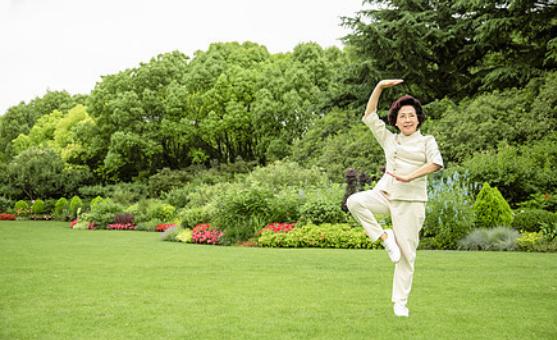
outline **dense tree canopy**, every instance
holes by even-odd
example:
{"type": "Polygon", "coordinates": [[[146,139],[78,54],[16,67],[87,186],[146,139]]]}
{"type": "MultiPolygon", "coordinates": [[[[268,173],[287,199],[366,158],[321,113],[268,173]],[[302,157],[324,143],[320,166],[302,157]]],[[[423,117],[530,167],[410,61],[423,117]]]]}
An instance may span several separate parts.
{"type": "Polygon", "coordinates": [[[382,78],[404,78],[407,82],[407,90],[427,102],[445,97],[458,100],[475,94],[478,90],[492,90],[526,85],[529,80],[557,67],[557,23],[554,19],[557,15],[556,1],[550,0],[440,1],[418,0],[365,0],[364,4],[371,5],[371,9],[363,9],[355,18],[344,18],[344,24],[354,31],[344,38],[360,58],[360,67],[354,69],[353,81],[362,84],[371,84],[382,78]]]}
{"type": "Polygon", "coordinates": [[[53,197],[74,194],[83,185],[131,182],[158,183],[152,192],[157,195],[183,184],[163,183],[208,167],[265,165],[276,160],[289,159],[308,167],[315,166],[324,170],[332,180],[341,182],[346,168],[355,168],[378,179],[384,160],[382,151],[360,119],[364,105],[375,83],[385,77],[405,78],[404,85],[384,92],[380,102],[382,110],[398,95],[409,92],[423,100],[428,117],[422,131],[436,137],[448,167],[465,166],[473,180],[499,186],[505,196],[515,204],[534,193],[556,191],[552,168],[557,168],[552,150],[556,138],[549,133],[557,128],[557,7],[554,1],[507,0],[485,1],[368,0],[355,18],[344,18],[343,23],[353,31],[345,37],[346,48],[324,48],[314,43],[301,43],[288,53],[271,54],[264,46],[250,42],[215,43],[189,57],[178,51],[161,54],[135,67],[102,77],[89,95],[72,96],[65,92],[49,92],[42,97],[9,108],[0,120],[0,196],[15,198],[53,197]],[[504,177],[505,169],[515,175],[504,177]],[[527,154],[530,147],[536,154],[527,154]]]}

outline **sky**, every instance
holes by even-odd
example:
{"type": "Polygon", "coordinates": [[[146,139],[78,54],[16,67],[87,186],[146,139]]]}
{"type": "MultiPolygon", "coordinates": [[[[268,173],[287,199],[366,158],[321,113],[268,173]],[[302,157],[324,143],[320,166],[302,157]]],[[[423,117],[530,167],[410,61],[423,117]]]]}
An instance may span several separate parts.
{"type": "Polygon", "coordinates": [[[314,41],[325,47],[334,46],[343,47],[340,38],[349,33],[348,29],[340,26],[342,16],[354,17],[356,12],[364,8],[360,0],[192,0],[0,0],[0,114],[22,101],[27,103],[35,97],[44,95],[48,91],[66,90],[71,94],[89,94],[102,75],[112,74],[127,68],[135,67],[161,53],[179,50],[191,57],[196,50],[206,50],[211,42],[252,41],[266,46],[271,53],[288,52],[301,42],[314,41]]]}

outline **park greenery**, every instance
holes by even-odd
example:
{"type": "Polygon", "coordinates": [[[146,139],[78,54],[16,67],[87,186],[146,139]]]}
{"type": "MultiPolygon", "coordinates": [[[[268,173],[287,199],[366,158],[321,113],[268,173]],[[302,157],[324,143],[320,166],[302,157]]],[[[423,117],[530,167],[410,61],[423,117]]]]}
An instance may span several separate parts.
{"type": "Polygon", "coordinates": [[[384,154],[360,119],[369,94],[380,78],[404,78],[404,84],[385,92],[380,106],[383,113],[392,99],[409,92],[422,100],[428,117],[422,132],[436,136],[447,168],[430,179],[428,213],[422,234],[422,247],[437,249],[496,249],[470,241],[477,238],[510,240],[508,250],[555,250],[557,188],[557,8],[554,1],[391,1],[364,1],[375,6],[342,21],[352,31],[344,38],[345,48],[324,48],[313,42],[301,43],[288,53],[270,53],[266,47],[252,42],[214,43],[190,57],[178,51],[161,54],[138,66],[103,76],[89,94],[72,95],[64,91],[51,91],[27,103],[22,102],[0,115],[0,212],[16,213],[19,217],[77,219],[76,229],[104,229],[111,225],[133,225],[140,230],[156,230],[159,224],[177,225],[169,240],[198,225],[211,224],[204,232],[218,234],[222,245],[250,241],[264,245],[308,246],[311,235],[332,235],[329,243],[348,237],[346,247],[370,248],[374,245],[362,238],[363,232],[342,208],[348,168],[374,181],[381,176],[384,154]],[[298,222],[299,230],[288,236],[272,236],[273,230],[258,231],[274,222],[298,222]],[[487,232],[496,226],[523,232],[522,236],[487,232]]]}

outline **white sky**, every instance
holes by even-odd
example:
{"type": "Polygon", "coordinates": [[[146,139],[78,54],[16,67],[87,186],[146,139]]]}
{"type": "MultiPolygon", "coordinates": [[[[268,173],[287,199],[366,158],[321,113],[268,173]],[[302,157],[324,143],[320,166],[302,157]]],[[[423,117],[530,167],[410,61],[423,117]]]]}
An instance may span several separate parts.
{"type": "Polygon", "coordinates": [[[46,90],[65,90],[72,94],[90,92],[102,75],[111,74],[135,66],[161,53],[178,50],[192,57],[195,50],[207,50],[210,43],[225,41],[253,41],[266,46],[271,53],[291,51],[299,42],[315,41],[324,47],[343,46],[338,39],[350,32],[340,26],[340,16],[353,17],[355,13],[363,8],[361,0],[199,0],[195,1],[163,0],[0,0],[0,115],[9,107],[45,94],[46,90]]]}

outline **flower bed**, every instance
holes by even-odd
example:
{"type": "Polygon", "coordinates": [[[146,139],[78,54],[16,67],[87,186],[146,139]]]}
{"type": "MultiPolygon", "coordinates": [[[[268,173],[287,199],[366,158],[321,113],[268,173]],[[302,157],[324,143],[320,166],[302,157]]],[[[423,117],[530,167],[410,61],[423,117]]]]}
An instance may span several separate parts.
{"type": "Polygon", "coordinates": [[[213,227],[209,224],[199,224],[194,227],[192,234],[192,242],[200,244],[211,244],[215,245],[219,243],[224,233],[218,229],[213,227]]]}
{"type": "Polygon", "coordinates": [[[159,232],[163,232],[168,229],[174,227],[176,227],[176,224],[158,224],[156,227],[156,231],[159,232]]]}
{"type": "Polygon", "coordinates": [[[2,213],[4,214],[0,214],[0,220],[16,220],[16,215],[14,214],[2,213]]]}
{"type": "Polygon", "coordinates": [[[77,218],[71,221],[70,222],[70,228],[73,229],[75,225],[79,222],[77,218]]]}
{"type": "Polygon", "coordinates": [[[293,230],[295,226],[295,223],[278,223],[274,222],[276,223],[271,223],[266,226],[260,230],[257,234],[258,235],[259,235],[266,231],[271,231],[274,233],[278,233],[280,232],[287,233],[293,230]]]}

